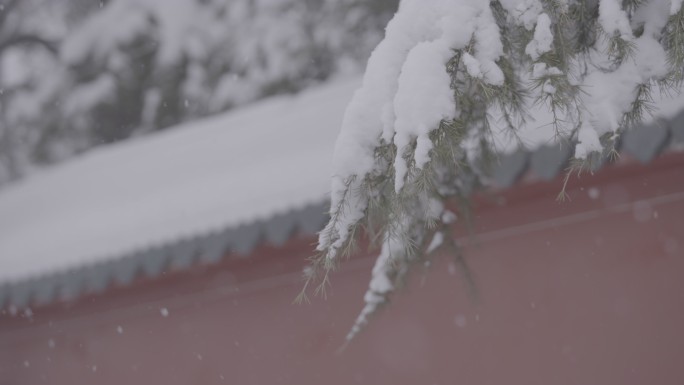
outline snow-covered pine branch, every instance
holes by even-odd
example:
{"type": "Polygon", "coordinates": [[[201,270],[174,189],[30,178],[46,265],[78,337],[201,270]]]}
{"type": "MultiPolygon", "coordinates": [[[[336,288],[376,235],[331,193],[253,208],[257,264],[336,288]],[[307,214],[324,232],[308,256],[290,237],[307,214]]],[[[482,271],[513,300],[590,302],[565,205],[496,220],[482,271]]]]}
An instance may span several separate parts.
{"type": "Polygon", "coordinates": [[[319,236],[318,255],[314,258],[307,278],[327,284],[327,275],[352,248],[361,226],[383,241],[366,299],[366,305],[350,334],[351,338],[386,299],[412,262],[421,259],[428,250],[434,234],[442,237],[453,218],[441,205],[447,197],[467,196],[475,181],[486,180],[488,164],[505,135],[524,145],[526,127],[551,130],[555,139],[574,143],[576,167],[583,167],[593,157],[610,153],[619,135],[653,109],[653,93],[679,92],[684,70],[684,14],[680,1],[654,0],[403,0],[398,11],[387,27],[385,37],[369,59],[362,87],[356,92],[347,109],[334,154],[335,174],[332,181],[331,219],[319,236]]]}

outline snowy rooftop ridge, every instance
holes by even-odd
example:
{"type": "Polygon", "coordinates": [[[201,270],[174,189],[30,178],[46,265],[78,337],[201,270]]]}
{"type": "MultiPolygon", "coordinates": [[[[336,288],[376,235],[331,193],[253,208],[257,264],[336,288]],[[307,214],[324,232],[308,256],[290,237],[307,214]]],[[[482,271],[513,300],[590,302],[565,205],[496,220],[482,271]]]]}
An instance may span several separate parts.
{"type": "Polygon", "coordinates": [[[274,98],[242,109],[187,124],[137,140],[96,150],[30,177],[0,191],[0,282],[15,282],[100,262],[185,239],[267,219],[275,215],[323,201],[329,190],[330,155],[347,102],[360,83],[356,78],[334,82],[296,96],[274,98]]]}

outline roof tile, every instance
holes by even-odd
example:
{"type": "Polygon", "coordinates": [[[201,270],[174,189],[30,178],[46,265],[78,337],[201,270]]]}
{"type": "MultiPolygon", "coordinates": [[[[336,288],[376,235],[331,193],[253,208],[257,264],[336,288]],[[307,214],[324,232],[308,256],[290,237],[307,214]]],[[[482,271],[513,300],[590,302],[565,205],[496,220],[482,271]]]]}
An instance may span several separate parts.
{"type": "Polygon", "coordinates": [[[230,240],[228,231],[221,231],[221,232],[209,234],[208,236],[201,237],[201,240],[197,243],[202,247],[198,254],[198,258],[202,261],[208,263],[213,263],[217,262],[225,255],[226,255],[229,249],[230,240]]]}
{"type": "Polygon", "coordinates": [[[667,143],[669,135],[668,123],[664,121],[658,120],[647,126],[642,126],[628,131],[624,134],[623,145],[624,150],[634,156],[643,163],[647,163],[660,153],[667,143]]]}
{"type": "Polygon", "coordinates": [[[140,267],[140,261],[133,256],[129,256],[112,261],[113,272],[113,276],[117,283],[122,285],[126,285],[133,281],[140,267]]]}
{"type": "Polygon", "coordinates": [[[138,257],[141,261],[142,269],[146,276],[151,277],[155,277],[159,275],[167,265],[168,263],[167,253],[165,249],[161,247],[156,248],[152,248],[140,253],[138,257]]]}
{"type": "Polygon", "coordinates": [[[168,250],[169,256],[169,264],[173,269],[180,270],[186,269],[188,267],[193,263],[198,254],[197,239],[186,239],[172,244],[168,250]]]}
{"type": "Polygon", "coordinates": [[[29,306],[36,281],[36,278],[31,280],[25,281],[17,283],[11,286],[9,296],[10,302],[18,308],[23,308],[29,306]]]}
{"type": "Polygon", "coordinates": [[[501,156],[497,165],[494,167],[493,178],[497,185],[501,187],[508,187],[514,184],[526,169],[528,161],[529,153],[524,150],[518,150],[518,151],[501,156]]]}
{"type": "Polygon", "coordinates": [[[670,127],[672,138],[673,143],[684,143],[684,111],[682,111],[671,120],[670,127]]]}
{"type": "Polygon", "coordinates": [[[280,246],[287,242],[295,232],[296,220],[296,212],[290,211],[290,212],[272,217],[272,219],[266,222],[264,228],[266,239],[269,243],[275,246],[280,246]]]}
{"type": "Polygon", "coordinates": [[[35,280],[34,283],[32,290],[31,288],[33,301],[38,305],[46,304],[52,302],[57,291],[58,281],[54,275],[35,280]]]}
{"type": "Polygon", "coordinates": [[[558,174],[567,164],[572,154],[571,149],[569,144],[563,143],[559,145],[546,145],[539,148],[532,153],[530,157],[530,168],[535,174],[544,180],[550,180],[555,178],[558,174]]]}
{"type": "Polygon", "coordinates": [[[295,212],[297,219],[297,229],[301,234],[308,235],[312,235],[320,231],[329,219],[328,208],[329,207],[327,203],[319,203],[315,204],[309,205],[300,210],[295,212]]]}
{"type": "Polygon", "coordinates": [[[229,230],[227,234],[230,240],[231,250],[237,253],[245,255],[250,253],[253,249],[263,237],[263,224],[259,222],[250,224],[242,225],[232,230],[229,230]]]}

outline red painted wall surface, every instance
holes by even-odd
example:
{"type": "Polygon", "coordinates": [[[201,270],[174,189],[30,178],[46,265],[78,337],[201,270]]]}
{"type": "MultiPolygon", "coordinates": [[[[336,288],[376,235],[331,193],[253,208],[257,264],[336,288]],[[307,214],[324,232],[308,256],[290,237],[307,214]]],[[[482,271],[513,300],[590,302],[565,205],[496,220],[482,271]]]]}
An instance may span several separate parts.
{"type": "Polygon", "coordinates": [[[248,258],[228,258],[214,266],[200,266],[184,272],[170,272],[157,281],[138,280],[134,285],[70,303],[32,309],[32,316],[0,316],[0,384],[245,384],[381,384],[604,385],[684,385],[684,154],[668,155],[646,166],[631,164],[607,169],[571,182],[571,202],[556,203],[559,183],[526,183],[508,191],[481,197],[476,209],[475,238],[465,235],[466,257],[479,293],[475,302],[468,297],[463,277],[450,256],[439,256],[427,271],[415,273],[395,301],[371,323],[365,332],[342,352],[337,352],[360,307],[374,259],[362,256],[347,262],[335,276],[328,300],[316,298],[311,305],[291,305],[302,284],[298,277],[314,239],[298,239],[279,249],[264,246],[248,258]]]}

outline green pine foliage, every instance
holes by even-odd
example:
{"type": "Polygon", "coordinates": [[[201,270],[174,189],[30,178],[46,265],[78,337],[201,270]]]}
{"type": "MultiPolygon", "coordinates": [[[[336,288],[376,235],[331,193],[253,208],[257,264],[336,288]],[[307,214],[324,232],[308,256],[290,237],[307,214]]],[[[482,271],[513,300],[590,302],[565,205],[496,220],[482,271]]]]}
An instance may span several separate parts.
{"type": "MultiPolygon", "coordinates": [[[[493,143],[493,126],[503,127],[511,137],[517,138],[519,129],[529,118],[530,105],[545,106],[551,113],[558,142],[578,143],[580,130],[591,124],[583,98],[590,91],[582,84],[585,77],[596,68],[605,74],[616,73],[639,58],[635,39],[644,34],[644,22],[634,16],[650,2],[643,0],[623,0],[619,5],[629,21],[630,35],[618,29],[606,30],[610,23],[600,21],[602,0],[541,0],[541,12],[548,16],[553,39],[549,48],[535,52],[528,48],[535,38],[535,29],[516,21],[501,1],[493,0],[489,5],[499,30],[504,53],[496,63],[503,74],[503,83],[493,84],[468,72],[464,56],[477,54],[476,34],[464,48],[456,49],[444,69],[449,75],[457,113],[454,119],[444,120],[429,133],[432,144],[429,163],[416,167],[415,157],[416,139],[407,147],[398,149],[394,142],[379,140],[374,152],[375,170],[366,174],[349,176],[345,181],[342,197],[330,211],[331,222],[321,235],[318,254],[311,258],[311,264],[305,276],[306,284],[298,300],[305,300],[307,289],[314,285],[321,292],[329,282],[329,274],[357,249],[356,242],[363,235],[382,248],[365,301],[365,306],[349,334],[348,340],[357,335],[375,312],[386,304],[414,266],[424,265],[436,252],[443,251],[456,255],[469,287],[474,292],[471,274],[453,237],[456,224],[467,224],[469,197],[473,190],[488,183],[492,167],[497,161],[497,150],[493,143]],[[401,189],[396,190],[394,162],[397,152],[407,162],[408,171],[401,189]],[[457,202],[459,222],[445,206],[444,202],[457,202]],[[361,218],[345,221],[359,204],[364,209],[361,218]],[[495,109],[499,111],[503,122],[494,122],[490,112],[495,109]],[[377,285],[373,282],[379,276],[390,285],[377,285]]],[[[684,10],[678,9],[667,21],[657,39],[667,57],[668,70],[666,76],[654,76],[634,87],[630,109],[623,113],[615,130],[599,136],[601,149],[590,148],[588,154],[572,158],[565,178],[591,170],[593,163],[616,157],[615,146],[622,132],[641,122],[653,109],[653,91],[656,87],[663,92],[679,92],[684,75],[684,10]]],[[[558,196],[562,201],[567,195],[564,188],[558,196]]]]}

